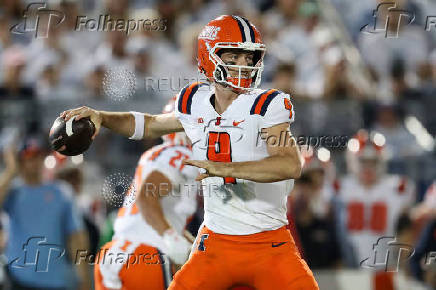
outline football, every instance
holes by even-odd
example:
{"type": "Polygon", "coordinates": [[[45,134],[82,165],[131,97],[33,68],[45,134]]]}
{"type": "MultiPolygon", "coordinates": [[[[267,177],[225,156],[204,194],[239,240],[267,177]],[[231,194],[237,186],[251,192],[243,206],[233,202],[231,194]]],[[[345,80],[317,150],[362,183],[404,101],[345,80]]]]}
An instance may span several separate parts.
{"type": "Polygon", "coordinates": [[[74,117],[66,121],[62,117],[58,117],[54,122],[51,128],[49,135],[50,146],[54,150],[64,155],[73,156],[81,154],[89,148],[92,142],[92,137],[95,131],[95,124],[88,118],[83,118],[79,120],[75,120],[74,117]]]}

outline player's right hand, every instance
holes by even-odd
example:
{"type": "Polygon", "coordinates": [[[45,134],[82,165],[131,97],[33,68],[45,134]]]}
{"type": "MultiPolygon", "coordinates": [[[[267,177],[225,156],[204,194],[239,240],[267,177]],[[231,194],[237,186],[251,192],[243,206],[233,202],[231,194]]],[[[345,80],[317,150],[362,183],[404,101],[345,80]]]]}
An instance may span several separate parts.
{"type": "Polygon", "coordinates": [[[185,263],[188,257],[192,244],[183,236],[178,233],[173,229],[170,228],[163,233],[163,240],[167,248],[167,252],[166,253],[173,262],[177,264],[181,265],[185,263]]]}
{"type": "Polygon", "coordinates": [[[97,136],[99,132],[101,127],[102,119],[100,112],[91,108],[84,106],[82,106],[82,107],[65,111],[60,114],[60,117],[64,118],[65,121],[68,121],[70,118],[75,117],[75,120],[80,120],[78,119],[89,117],[92,122],[94,123],[95,127],[95,132],[91,139],[93,139],[97,136]]]}

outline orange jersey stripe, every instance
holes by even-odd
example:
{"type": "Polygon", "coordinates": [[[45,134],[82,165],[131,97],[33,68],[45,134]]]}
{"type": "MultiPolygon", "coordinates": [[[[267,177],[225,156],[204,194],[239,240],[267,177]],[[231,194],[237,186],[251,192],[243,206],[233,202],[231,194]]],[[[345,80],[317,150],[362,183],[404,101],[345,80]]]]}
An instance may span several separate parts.
{"type": "Polygon", "coordinates": [[[182,97],[182,113],[188,113],[188,100],[193,90],[196,86],[200,85],[200,82],[196,82],[192,84],[187,88],[182,97]]]}
{"type": "Polygon", "coordinates": [[[275,89],[272,89],[263,94],[262,95],[259,100],[255,108],[255,114],[259,114],[261,113],[261,109],[267,98],[267,97],[275,91],[275,89]]]}

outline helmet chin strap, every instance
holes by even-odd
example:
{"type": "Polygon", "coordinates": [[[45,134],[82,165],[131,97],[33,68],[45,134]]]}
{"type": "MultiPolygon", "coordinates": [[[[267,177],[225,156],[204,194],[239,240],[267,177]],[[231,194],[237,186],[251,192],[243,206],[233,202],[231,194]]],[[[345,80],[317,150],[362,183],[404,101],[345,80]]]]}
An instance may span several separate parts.
{"type": "MultiPolygon", "coordinates": [[[[215,83],[219,84],[226,88],[229,87],[233,92],[240,93],[250,89],[250,87],[246,87],[236,88],[230,84],[231,82],[228,78],[229,74],[226,67],[220,64],[217,64],[214,73],[214,79],[215,83]]],[[[241,84],[241,79],[243,79],[239,76],[238,78],[237,76],[238,82],[238,86],[242,85],[241,84]]],[[[252,76],[250,84],[252,83],[253,79],[253,77],[252,76]]],[[[232,78],[236,78],[236,77],[232,77],[232,78]]]]}
{"type": "Polygon", "coordinates": [[[220,64],[216,66],[214,74],[214,78],[218,83],[222,83],[227,85],[225,82],[228,74],[226,69],[222,64],[221,66],[220,64]]]}

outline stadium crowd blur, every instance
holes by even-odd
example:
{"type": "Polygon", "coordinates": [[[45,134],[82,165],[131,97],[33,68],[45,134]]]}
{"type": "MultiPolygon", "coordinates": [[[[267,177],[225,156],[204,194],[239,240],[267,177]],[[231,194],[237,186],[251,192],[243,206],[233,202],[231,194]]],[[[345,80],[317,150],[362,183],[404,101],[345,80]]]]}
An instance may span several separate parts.
{"type": "MultiPolygon", "coordinates": [[[[23,12],[32,1],[4,0],[0,3],[0,144],[2,151],[13,143],[13,135],[47,135],[53,121],[62,110],[83,105],[104,110],[160,112],[163,104],[189,82],[203,79],[196,68],[196,39],[201,28],[210,20],[222,14],[245,15],[261,31],[267,50],[261,87],[278,89],[291,94],[297,121],[290,127],[295,136],[312,146],[304,146],[305,168],[301,179],[297,180],[288,204],[291,229],[303,255],[315,272],[322,269],[360,268],[360,254],[350,255],[349,247],[358,247],[364,238],[351,238],[353,230],[372,232],[365,245],[371,247],[382,235],[390,235],[416,248],[416,252],[401,269],[409,279],[436,286],[436,265],[424,268],[423,261],[429,251],[436,251],[436,161],[434,141],[436,130],[436,37],[434,24],[427,32],[427,16],[436,15],[436,5],[433,1],[396,0],[397,7],[415,15],[413,22],[393,16],[384,32],[367,31],[375,20],[373,11],[382,0],[353,1],[349,0],[311,1],[307,0],[187,0],[46,0],[47,8],[64,12],[65,18],[60,24],[49,26],[48,37],[35,37],[35,32],[11,33],[11,27],[24,21],[23,12]],[[157,20],[161,27],[144,26],[136,31],[113,31],[110,24],[105,32],[89,28],[76,29],[79,15],[98,20],[100,15],[108,15],[112,19],[140,19],[157,20]],[[353,170],[352,154],[359,150],[350,140],[361,142],[363,137],[383,148],[383,155],[353,170]],[[371,217],[350,200],[350,192],[362,192],[361,200],[366,204],[378,199],[370,194],[392,196],[383,200],[388,203],[388,210],[371,217]],[[356,211],[352,222],[345,222],[348,205],[356,211]],[[375,219],[370,228],[366,229],[366,219],[375,219]],[[386,37],[385,32],[397,33],[399,37],[386,37]],[[388,215],[385,225],[376,222],[388,215]],[[330,143],[320,136],[334,137],[330,143]],[[391,207],[398,213],[391,217],[391,207]]],[[[93,251],[111,238],[111,222],[116,208],[105,202],[101,194],[102,185],[106,177],[118,171],[132,176],[140,154],[162,140],[131,141],[103,130],[83,157],[67,158],[52,153],[45,158],[45,178],[65,180],[74,187],[76,202],[85,219],[93,251]]],[[[200,207],[193,221],[201,224],[202,212],[200,207]]],[[[382,20],[387,18],[385,9],[377,14],[382,20]]],[[[3,229],[7,228],[7,221],[3,219],[3,229]]]]}

